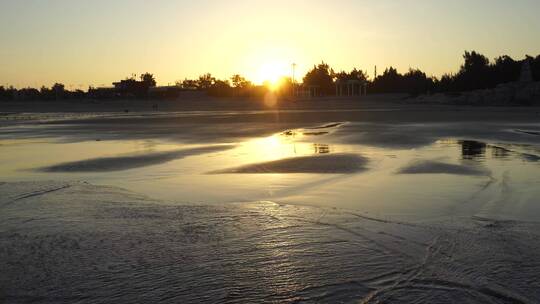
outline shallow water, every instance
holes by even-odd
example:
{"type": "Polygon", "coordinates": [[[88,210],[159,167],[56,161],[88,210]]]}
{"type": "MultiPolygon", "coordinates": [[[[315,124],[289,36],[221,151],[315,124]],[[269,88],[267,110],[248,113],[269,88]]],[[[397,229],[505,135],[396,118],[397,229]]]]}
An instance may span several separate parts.
{"type": "Polygon", "coordinates": [[[540,299],[540,202],[540,126],[536,124],[484,123],[370,123],[358,121],[326,121],[264,122],[236,113],[226,113],[227,118],[205,114],[204,122],[185,121],[187,116],[92,119],[0,127],[0,303],[131,303],[136,302],[191,303],[294,302],[323,303],[538,303],[540,299]]]}
{"type": "Polygon", "coordinates": [[[518,129],[512,126],[498,125],[496,134],[491,126],[481,126],[469,133],[454,125],[405,125],[401,128],[384,124],[366,124],[354,122],[330,122],[319,124],[307,124],[302,128],[286,129],[269,136],[243,138],[233,142],[181,141],[164,138],[143,139],[69,140],[62,136],[48,137],[46,127],[41,138],[0,139],[0,160],[3,164],[0,173],[4,181],[37,180],[83,180],[98,184],[119,186],[157,198],[182,203],[202,202],[207,203],[247,202],[264,200],[285,203],[352,209],[381,217],[423,221],[460,216],[478,216],[537,221],[540,214],[540,203],[536,200],[540,195],[540,150],[534,128],[518,129]],[[515,142],[509,141],[513,134],[521,141],[515,142]],[[486,139],[477,139],[479,134],[486,139]]]}
{"type": "Polygon", "coordinates": [[[279,204],[268,202],[203,205],[174,204],[156,200],[114,187],[97,186],[82,182],[20,182],[0,184],[0,268],[0,301],[8,303],[111,303],[155,302],[172,303],[236,303],[241,302],[370,303],[537,303],[540,299],[540,245],[538,223],[493,220],[481,217],[465,218],[426,224],[395,221],[344,210],[279,204]]]}

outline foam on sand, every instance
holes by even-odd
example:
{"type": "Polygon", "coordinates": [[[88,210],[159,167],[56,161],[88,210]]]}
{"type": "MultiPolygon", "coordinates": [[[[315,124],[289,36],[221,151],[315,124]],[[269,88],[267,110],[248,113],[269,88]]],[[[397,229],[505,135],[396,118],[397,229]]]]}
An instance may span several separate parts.
{"type": "Polygon", "coordinates": [[[418,160],[414,161],[398,170],[398,174],[443,174],[466,175],[473,175],[484,176],[490,174],[489,170],[479,167],[463,165],[455,164],[451,164],[438,161],[430,160],[418,160]]]}
{"type": "Polygon", "coordinates": [[[78,161],[62,163],[37,169],[40,171],[47,172],[97,172],[118,171],[159,164],[186,157],[201,154],[215,152],[231,148],[233,145],[216,145],[214,146],[207,146],[195,148],[170,151],[141,154],[96,158],[78,161]]]}
{"type": "Polygon", "coordinates": [[[240,173],[253,173],[257,174],[268,173],[316,173],[325,174],[348,173],[360,172],[367,169],[366,166],[368,159],[362,156],[355,154],[345,154],[334,154],[318,155],[288,158],[266,162],[256,163],[238,167],[211,172],[213,174],[240,173]]]}

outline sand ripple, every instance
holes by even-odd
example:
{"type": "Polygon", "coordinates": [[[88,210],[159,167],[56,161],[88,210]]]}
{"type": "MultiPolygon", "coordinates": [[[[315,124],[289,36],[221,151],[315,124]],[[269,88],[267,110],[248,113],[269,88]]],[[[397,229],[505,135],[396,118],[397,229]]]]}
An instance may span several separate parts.
{"type": "Polygon", "coordinates": [[[398,170],[398,173],[403,174],[444,174],[467,175],[488,175],[491,173],[487,169],[480,167],[446,163],[432,160],[419,160],[413,162],[398,170]]]}
{"type": "Polygon", "coordinates": [[[49,172],[97,172],[118,171],[159,164],[182,158],[189,156],[214,152],[230,148],[233,146],[229,145],[218,145],[216,146],[207,146],[203,147],[162,152],[111,157],[96,158],[72,162],[67,162],[37,169],[40,171],[49,172]]]}
{"type": "Polygon", "coordinates": [[[344,173],[352,173],[366,170],[366,165],[369,159],[356,154],[327,154],[325,155],[320,155],[308,156],[289,158],[266,162],[256,163],[234,168],[211,172],[215,174],[234,173],[255,173],[259,174],[264,173],[319,173],[323,174],[344,173]]]}

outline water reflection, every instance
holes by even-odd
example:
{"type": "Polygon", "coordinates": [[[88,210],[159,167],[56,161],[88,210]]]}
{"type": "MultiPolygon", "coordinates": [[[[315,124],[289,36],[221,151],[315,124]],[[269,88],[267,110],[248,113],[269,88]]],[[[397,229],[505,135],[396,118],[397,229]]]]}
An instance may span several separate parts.
{"type": "Polygon", "coordinates": [[[463,159],[476,159],[483,158],[485,157],[486,149],[487,145],[484,143],[476,141],[468,140],[463,140],[458,143],[461,144],[462,156],[463,159]]]}
{"type": "Polygon", "coordinates": [[[536,162],[540,161],[540,156],[539,156],[532,154],[525,153],[521,153],[521,156],[523,160],[531,162],[536,162]]]}
{"type": "Polygon", "coordinates": [[[246,163],[253,163],[270,161],[294,157],[298,157],[315,155],[328,154],[342,151],[339,147],[337,148],[325,143],[318,143],[306,139],[302,133],[294,130],[290,130],[264,138],[246,142],[242,144],[237,150],[242,156],[241,162],[246,163]]]}
{"type": "Polygon", "coordinates": [[[314,143],[313,146],[315,155],[316,154],[326,154],[330,153],[330,146],[327,144],[318,144],[314,143]]]}
{"type": "Polygon", "coordinates": [[[520,159],[529,162],[536,162],[540,161],[540,156],[533,154],[518,151],[526,148],[528,146],[511,144],[512,149],[504,147],[501,145],[494,145],[472,140],[460,140],[458,141],[442,141],[442,143],[452,144],[453,143],[461,146],[461,155],[462,159],[471,160],[484,161],[487,155],[492,159],[505,160],[520,159]],[[491,152],[488,154],[487,151],[491,152]]]}
{"type": "Polygon", "coordinates": [[[537,196],[538,166],[540,159],[540,147],[532,145],[482,142],[477,140],[441,140],[434,144],[414,149],[382,148],[329,133],[325,135],[306,135],[305,131],[325,131],[326,130],[292,129],[262,138],[255,138],[237,143],[232,149],[178,156],[177,151],[195,148],[195,146],[157,140],[147,141],[113,141],[70,143],[24,143],[24,147],[1,142],[0,159],[6,165],[0,166],[0,175],[11,180],[78,179],[121,187],[171,201],[202,202],[216,203],[246,201],[271,200],[281,202],[361,209],[373,213],[407,214],[416,217],[431,216],[446,212],[447,207],[467,215],[469,210],[452,204],[458,201],[469,201],[472,194],[476,203],[483,206],[483,202],[493,201],[501,192],[502,183],[492,180],[511,182],[517,197],[504,197],[499,201],[510,202],[522,200],[521,191],[533,203],[537,196]],[[67,173],[56,170],[54,174],[37,170],[19,170],[57,166],[59,159],[72,165],[101,168],[67,173]],[[413,162],[417,164],[415,174],[395,174],[413,162]],[[123,163],[129,163],[129,170],[112,172],[104,170],[123,163]],[[142,159],[119,159],[127,154],[144,155],[142,159]],[[161,152],[169,152],[175,157],[165,158],[161,152]],[[224,172],[228,174],[205,174],[209,172],[224,172]],[[35,151],[40,151],[40,157],[36,158],[35,151]],[[160,152],[157,158],[151,151],[160,152]],[[156,158],[168,160],[157,162],[156,158]]]}
{"type": "Polygon", "coordinates": [[[268,138],[272,138],[271,143],[275,146],[279,146],[279,150],[286,150],[291,147],[294,155],[290,156],[299,156],[313,154],[328,154],[332,152],[331,146],[327,144],[321,143],[315,143],[310,140],[309,141],[309,137],[320,136],[330,133],[326,131],[306,131],[302,129],[297,129],[295,130],[287,130],[280,133],[279,132],[279,136],[272,136],[268,138]],[[311,147],[311,150],[306,150],[305,147],[311,147]]]}
{"type": "Polygon", "coordinates": [[[511,157],[512,153],[512,151],[508,149],[502,147],[496,146],[490,146],[491,150],[491,157],[495,159],[508,159],[511,157]]]}

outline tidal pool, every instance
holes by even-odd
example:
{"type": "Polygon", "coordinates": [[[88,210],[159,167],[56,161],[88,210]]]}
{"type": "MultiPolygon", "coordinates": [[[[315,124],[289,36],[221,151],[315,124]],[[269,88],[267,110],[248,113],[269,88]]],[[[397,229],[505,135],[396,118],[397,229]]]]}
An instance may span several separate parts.
{"type": "Polygon", "coordinates": [[[221,204],[233,202],[270,201],[275,202],[351,209],[380,217],[424,221],[463,216],[479,216],[526,220],[537,220],[540,213],[540,186],[540,149],[534,142],[538,136],[532,130],[526,131],[503,125],[496,130],[503,135],[487,133],[493,129],[482,125],[468,136],[463,130],[452,125],[410,125],[396,126],[343,122],[335,122],[282,130],[269,136],[250,137],[231,142],[214,141],[186,142],[164,138],[137,138],[94,140],[66,140],[62,137],[48,137],[0,140],[1,175],[4,181],[39,180],[82,180],[97,184],[118,186],[157,198],[180,203],[202,203],[221,204]],[[524,142],[513,142],[508,140],[513,133],[529,140],[524,142]]]}

